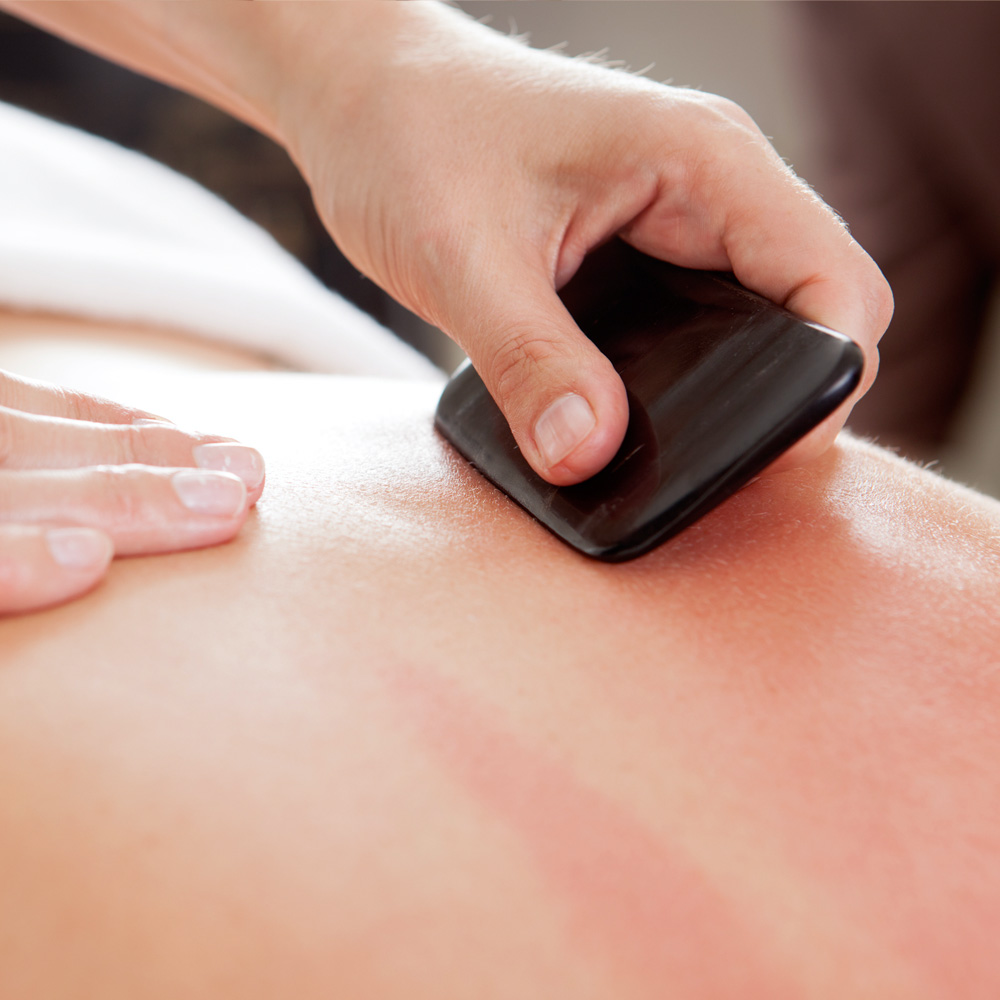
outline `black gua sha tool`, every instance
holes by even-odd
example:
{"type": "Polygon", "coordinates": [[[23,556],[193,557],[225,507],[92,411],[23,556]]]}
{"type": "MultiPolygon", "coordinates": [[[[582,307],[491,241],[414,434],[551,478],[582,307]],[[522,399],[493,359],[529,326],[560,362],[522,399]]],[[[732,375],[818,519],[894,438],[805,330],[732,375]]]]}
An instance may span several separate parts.
{"type": "Polygon", "coordinates": [[[622,447],[604,470],[575,487],[554,487],[536,475],[523,458],[498,407],[471,365],[460,368],[444,388],[436,413],[436,428],[484,475],[564,541],[585,554],[610,562],[638,557],[671,537],[735,492],[827,416],[853,392],[861,376],[863,357],[857,345],[845,336],[803,320],[741,286],[729,275],[681,268],[653,259],[616,239],[590,254],[559,295],[579,326],[612,362],[626,386],[631,416],[622,447]]]}

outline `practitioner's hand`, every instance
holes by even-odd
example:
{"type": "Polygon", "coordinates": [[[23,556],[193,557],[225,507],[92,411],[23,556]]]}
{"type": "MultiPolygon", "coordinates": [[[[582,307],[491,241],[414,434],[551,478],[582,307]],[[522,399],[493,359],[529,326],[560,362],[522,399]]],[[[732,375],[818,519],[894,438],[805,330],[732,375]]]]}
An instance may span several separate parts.
{"type": "MultiPolygon", "coordinates": [[[[855,399],[872,384],[877,366],[877,342],[889,321],[892,296],[876,267],[825,205],[788,169],[747,114],[727,101],[528,48],[437,3],[233,4],[42,4],[1,0],[28,18],[221,105],[284,143],[310,182],[326,226],[354,263],[411,309],[446,331],[465,349],[506,415],[525,456],[540,474],[556,484],[573,483],[598,471],[614,455],[627,425],[627,398],[615,370],[574,325],[556,295],[588,251],[617,232],[641,250],[685,266],[732,270],[744,284],[801,315],[848,334],[864,348],[868,366],[855,399]]],[[[800,460],[824,450],[846,418],[853,399],[795,449],[800,460]]]]}
{"type": "MultiPolygon", "coordinates": [[[[609,362],[580,333],[555,295],[590,249],[617,233],[644,252],[690,267],[732,270],[743,283],[802,316],[844,332],[862,345],[868,363],[858,398],[876,376],[877,343],[891,315],[891,295],[878,269],[828,208],[788,168],[742,109],[715,96],[665,86],[553,54],[530,49],[436,4],[345,4],[354,23],[337,25],[338,39],[324,37],[321,23],[289,49],[288,86],[278,102],[282,134],[313,188],[320,212],[336,241],[359,268],[411,309],[447,332],[464,348],[507,417],[525,457],[540,474],[557,485],[575,482],[598,471],[614,454],[624,434],[628,410],[623,386],[609,362]]],[[[827,447],[846,418],[854,399],[797,447],[793,461],[812,457],[827,447]]]]}
{"type": "Polygon", "coordinates": [[[151,415],[94,397],[0,373],[0,615],[27,611],[66,601],[91,589],[103,576],[113,555],[157,553],[213,545],[233,538],[261,493],[265,471],[258,452],[221,438],[187,433],[151,415]]]}

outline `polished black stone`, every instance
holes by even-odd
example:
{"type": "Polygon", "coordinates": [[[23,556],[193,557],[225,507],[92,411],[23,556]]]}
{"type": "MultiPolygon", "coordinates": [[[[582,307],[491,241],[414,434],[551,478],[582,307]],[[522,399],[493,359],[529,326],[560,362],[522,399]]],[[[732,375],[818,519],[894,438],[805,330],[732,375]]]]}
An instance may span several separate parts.
{"type": "Polygon", "coordinates": [[[523,459],[502,415],[473,368],[466,364],[446,385],[437,408],[436,427],[476,468],[563,540],[587,555],[614,562],[637,557],[671,537],[736,491],[828,415],[853,391],[861,377],[862,351],[849,338],[804,321],[738,284],[730,275],[681,268],[653,259],[616,240],[590,254],[560,295],[581,329],[611,360],[627,388],[631,419],[621,449],[604,470],[580,485],[556,488],[538,477],[523,459]]]}

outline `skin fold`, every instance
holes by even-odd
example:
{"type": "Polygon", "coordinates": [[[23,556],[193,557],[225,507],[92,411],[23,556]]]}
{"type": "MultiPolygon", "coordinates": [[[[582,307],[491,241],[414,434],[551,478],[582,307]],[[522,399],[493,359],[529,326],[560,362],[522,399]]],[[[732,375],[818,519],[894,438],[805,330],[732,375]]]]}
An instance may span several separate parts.
{"type": "MultiPolygon", "coordinates": [[[[14,997],[669,997],[994,998],[1000,991],[994,929],[1000,924],[1000,670],[1000,505],[845,435],[821,460],[755,482],[667,545],[631,564],[604,566],[571,552],[485,482],[432,431],[438,385],[372,379],[211,370],[181,345],[159,369],[121,349],[119,363],[83,374],[81,387],[256,443],[269,461],[266,490],[231,544],[177,555],[117,560],[102,586],[80,602],[0,622],[0,995],[14,997]]],[[[64,323],[59,358],[46,361],[43,336],[19,343],[16,318],[0,326],[0,360],[17,355],[20,372],[53,379],[104,332],[64,323]]]]}

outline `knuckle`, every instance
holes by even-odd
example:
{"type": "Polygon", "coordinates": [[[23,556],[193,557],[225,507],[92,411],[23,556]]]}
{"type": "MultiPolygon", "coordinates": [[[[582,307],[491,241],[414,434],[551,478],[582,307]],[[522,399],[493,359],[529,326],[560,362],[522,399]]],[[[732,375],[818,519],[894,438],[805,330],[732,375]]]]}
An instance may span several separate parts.
{"type": "Polygon", "coordinates": [[[115,428],[112,432],[116,440],[116,458],[118,462],[124,465],[143,463],[145,454],[149,450],[145,445],[142,427],[124,426],[119,428],[115,428]]]}
{"type": "Polygon", "coordinates": [[[741,106],[730,99],[713,94],[700,94],[693,107],[692,131],[698,145],[706,149],[715,151],[714,156],[724,155],[727,149],[742,157],[749,148],[772,154],[772,146],[749,113],[741,106]]]}
{"type": "Polygon", "coordinates": [[[877,329],[883,331],[888,327],[894,312],[894,298],[890,285],[880,273],[871,294],[871,303],[870,307],[877,329]]]}
{"type": "Polygon", "coordinates": [[[501,335],[499,348],[495,350],[488,367],[490,380],[499,399],[505,402],[515,400],[526,392],[547,361],[556,355],[556,349],[551,340],[538,333],[521,328],[501,335]]]}
{"type": "Polygon", "coordinates": [[[132,411],[118,404],[97,396],[63,386],[54,386],[51,391],[58,395],[64,412],[70,414],[72,418],[93,423],[126,423],[131,419],[132,411]]]}
{"type": "Polygon", "coordinates": [[[97,421],[99,417],[99,409],[94,398],[82,392],[65,387],[60,386],[53,390],[60,399],[65,411],[74,418],[90,422],[97,421]]]}
{"type": "Polygon", "coordinates": [[[888,327],[894,313],[894,298],[890,285],[876,264],[854,239],[850,237],[852,250],[858,256],[860,265],[857,270],[857,285],[859,289],[867,326],[879,337],[883,334],[888,327]]]}
{"type": "Polygon", "coordinates": [[[147,505],[145,483],[146,473],[140,467],[127,465],[99,466],[94,468],[91,473],[94,478],[94,498],[102,520],[108,520],[117,525],[131,524],[143,519],[147,505]]]}
{"type": "Polygon", "coordinates": [[[150,424],[117,426],[106,429],[104,433],[110,434],[114,442],[113,453],[118,464],[127,464],[155,466],[189,464],[191,452],[195,444],[207,439],[202,436],[186,434],[170,424],[150,424]]]}
{"type": "Polygon", "coordinates": [[[728,125],[759,132],[756,123],[750,115],[741,105],[730,99],[716,94],[707,93],[701,95],[700,105],[707,112],[706,121],[716,124],[728,125]]]}
{"type": "Polygon", "coordinates": [[[726,201],[730,200],[734,180],[740,178],[749,168],[771,170],[780,165],[782,175],[786,169],[773,147],[751,116],[739,104],[714,94],[691,91],[686,92],[679,107],[665,106],[663,136],[667,137],[661,146],[660,162],[675,164],[675,176],[670,178],[672,190],[703,193],[722,190],[726,201]]]}

